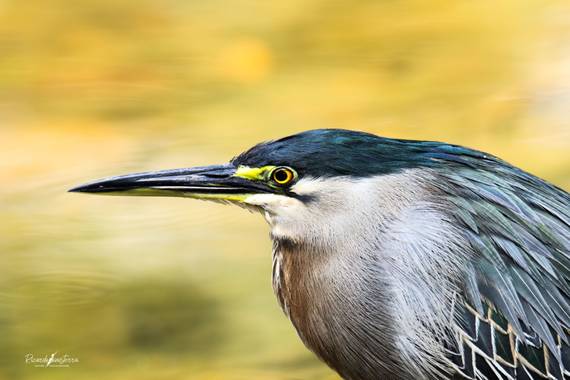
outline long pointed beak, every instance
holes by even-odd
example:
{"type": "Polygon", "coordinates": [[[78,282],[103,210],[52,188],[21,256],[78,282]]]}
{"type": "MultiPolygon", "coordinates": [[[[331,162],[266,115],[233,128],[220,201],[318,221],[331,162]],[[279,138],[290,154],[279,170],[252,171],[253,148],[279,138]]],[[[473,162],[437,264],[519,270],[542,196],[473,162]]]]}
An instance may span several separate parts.
{"type": "Polygon", "coordinates": [[[243,201],[245,197],[253,194],[270,192],[271,188],[260,182],[246,179],[241,177],[235,176],[236,168],[230,164],[169,170],[131,174],[107,178],[86,184],[70,189],[69,192],[77,192],[116,195],[171,196],[238,201],[243,201]]]}

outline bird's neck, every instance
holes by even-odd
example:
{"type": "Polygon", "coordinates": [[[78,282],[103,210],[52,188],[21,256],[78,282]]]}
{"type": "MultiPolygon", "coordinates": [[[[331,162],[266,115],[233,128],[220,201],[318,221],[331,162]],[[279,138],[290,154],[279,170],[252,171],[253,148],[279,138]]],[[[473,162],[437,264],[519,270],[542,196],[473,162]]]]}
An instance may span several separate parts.
{"type": "Polygon", "coordinates": [[[462,268],[459,264],[441,265],[441,258],[454,262],[464,259],[461,252],[455,251],[457,234],[443,211],[430,198],[433,194],[420,191],[417,187],[411,189],[383,187],[386,191],[374,198],[376,203],[353,211],[344,210],[322,224],[316,223],[303,239],[273,234],[273,284],[279,303],[294,325],[303,342],[323,360],[347,379],[376,378],[416,378],[417,368],[409,367],[406,362],[421,366],[430,366],[430,361],[437,363],[444,354],[440,352],[433,352],[434,342],[448,333],[451,305],[455,296],[454,277],[458,273],[448,273],[448,268],[462,268]],[[438,300],[437,304],[425,300],[438,300]],[[423,337],[421,342],[414,337],[423,337]]]}
{"type": "Polygon", "coordinates": [[[381,279],[385,277],[380,273],[374,273],[378,269],[374,264],[359,260],[342,261],[342,256],[323,247],[319,248],[277,237],[274,241],[273,264],[273,287],[281,307],[292,322],[304,344],[325,362],[347,379],[365,378],[356,370],[364,357],[373,361],[377,357],[383,357],[382,368],[377,368],[375,374],[383,374],[382,378],[393,378],[393,369],[402,367],[399,358],[394,355],[396,349],[394,326],[389,324],[390,318],[388,314],[388,293],[376,292],[381,286],[381,279]],[[347,372],[346,363],[353,362],[350,367],[358,372],[352,373],[347,372]],[[360,352],[353,352],[355,344],[360,346],[360,352]],[[365,294],[372,291],[377,294],[365,294]]]}

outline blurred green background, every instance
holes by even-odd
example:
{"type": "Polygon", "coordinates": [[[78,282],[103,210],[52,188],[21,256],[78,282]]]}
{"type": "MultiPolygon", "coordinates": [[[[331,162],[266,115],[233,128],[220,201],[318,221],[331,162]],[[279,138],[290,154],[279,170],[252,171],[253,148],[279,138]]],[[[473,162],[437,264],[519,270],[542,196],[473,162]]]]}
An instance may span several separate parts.
{"type": "Polygon", "coordinates": [[[568,189],[570,185],[570,4],[564,0],[399,1],[295,0],[276,2],[261,0],[0,0],[0,379],[338,379],[304,348],[274,300],[270,284],[270,243],[263,218],[235,208],[183,199],[97,197],[65,193],[67,188],[95,178],[128,172],[221,163],[257,142],[311,128],[338,127],[362,130],[392,137],[449,141],[488,151],[568,189]],[[23,361],[28,352],[40,357],[57,351],[80,359],[69,368],[36,368],[23,361]]]}

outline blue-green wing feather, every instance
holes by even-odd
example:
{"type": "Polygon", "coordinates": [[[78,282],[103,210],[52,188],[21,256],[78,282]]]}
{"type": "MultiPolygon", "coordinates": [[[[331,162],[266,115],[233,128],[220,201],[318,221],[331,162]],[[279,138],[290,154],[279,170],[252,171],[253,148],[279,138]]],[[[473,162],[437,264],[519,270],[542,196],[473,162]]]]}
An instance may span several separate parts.
{"type": "MultiPolygon", "coordinates": [[[[494,354],[479,361],[482,366],[494,365],[493,372],[498,368],[505,379],[531,378],[539,373],[557,379],[563,379],[562,373],[570,370],[565,364],[570,361],[568,345],[570,322],[570,195],[563,190],[489,155],[459,147],[440,145],[429,157],[432,166],[438,166],[438,174],[444,178],[434,184],[450,206],[450,212],[462,227],[465,238],[471,246],[474,256],[463,285],[466,303],[464,312],[477,315],[479,328],[489,323],[493,332],[494,354]],[[495,350],[509,346],[516,359],[512,366],[505,365],[495,350]],[[508,331],[499,329],[495,320],[500,317],[508,321],[508,331]],[[499,330],[508,333],[500,336],[499,330]]],[[[476,347],[484,344],[480,338],[471,342],[476,347]]],[[[479,369],[475,358],[474,373],[479,369]]]]}

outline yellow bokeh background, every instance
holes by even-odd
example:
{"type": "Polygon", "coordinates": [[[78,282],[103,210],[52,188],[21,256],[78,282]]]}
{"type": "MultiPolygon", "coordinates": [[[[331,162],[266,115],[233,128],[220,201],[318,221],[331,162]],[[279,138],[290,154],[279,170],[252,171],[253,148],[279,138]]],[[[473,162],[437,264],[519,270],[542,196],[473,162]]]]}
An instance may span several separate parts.
{"type": "Polygon", "coordinates": [[[561,0],[447,1],[295,0],[280,2],[258,0],[194,1],[168,0],[0,0],[0,339],[0,379],[338,379],[303,347],[272,296],[270,283],[271,249],[264,220],[237,208],[182,199],[93,197],[65,193],[67,188],[95,178],[129,172],[221,163],[257,142],[312,128],[344,128],[362,130],[390,137],[447,141],[491,152],[568,190],[570,186],[570,4],[561,0]],[[42,356],[57,352],[80,358],[71,368],[36,368],[24,362],[26,353],[42,356]]]}

